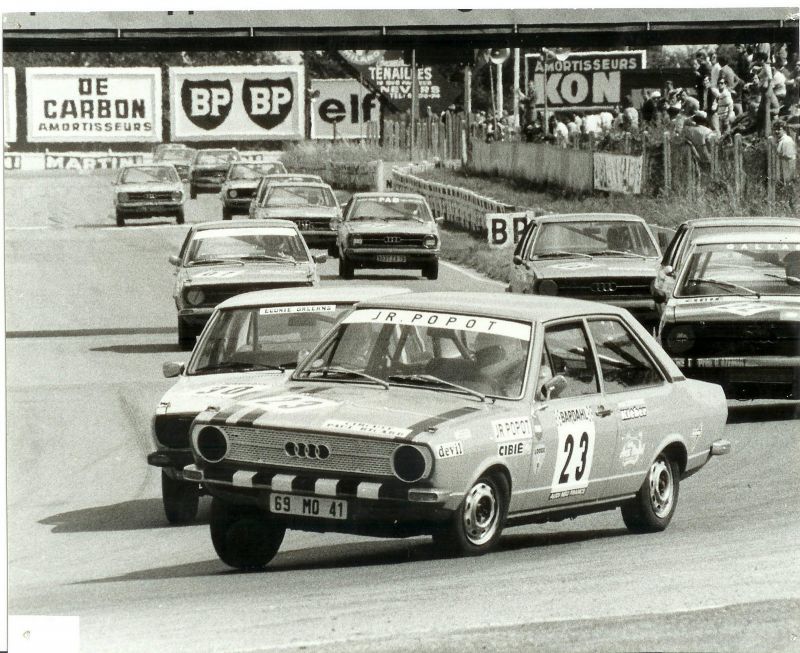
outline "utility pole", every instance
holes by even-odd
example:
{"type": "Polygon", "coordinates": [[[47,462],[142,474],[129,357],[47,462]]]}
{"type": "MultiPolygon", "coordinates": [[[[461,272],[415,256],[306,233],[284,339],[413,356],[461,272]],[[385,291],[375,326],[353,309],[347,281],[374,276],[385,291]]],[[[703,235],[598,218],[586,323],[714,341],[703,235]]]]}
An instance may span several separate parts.
{"type": "Polygon", "coordinates": [[[497,73],[496,96],[496,103],[497,110],[502,116],[503,108],[503,77],[502,70],[503,64],[498,62],[497,67],[497,73]]]}
{"type": "Polygon", "coordinates": [[[513,124],[516,128],[520,126],[519,112],[520,104],[520,48],[513,48],[513,72],[514,76],[512,90],[512,94],[513,98],[512,102],[513,112],[513,124]]]}
{"type": "Polygon", "coordinates": [[[417,76],[416,51],[414,47],[411,52],[411,82],[412,86],[411,111],[411,119],[410,123],[411,133],[410,137],[411,153],[411,160],[413,160],[414,154],[416,135],[416,124],[418,113],[418,95],[417,76]]]}

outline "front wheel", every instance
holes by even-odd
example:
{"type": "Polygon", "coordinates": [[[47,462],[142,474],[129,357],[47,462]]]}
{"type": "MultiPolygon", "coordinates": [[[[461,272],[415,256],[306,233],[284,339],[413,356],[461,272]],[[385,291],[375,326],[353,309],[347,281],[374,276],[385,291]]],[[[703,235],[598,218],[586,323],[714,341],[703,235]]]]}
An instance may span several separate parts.
{"type": "Polygon", "coordinates": [[[269,514],[252,507],[229,504],[215,497],[212,501],[210,524],[211,539],[216,553],[225,564],[238,569],[253,570],[263,569],[277,554],[285,534],[285,526],[276,522],[269,514]]]}
{"type": "Polygon", "coordinates": [[[189,523],[195,519],[198,510],[200,491],[199,484],[175,479],[162,470],[162,495],[164,508],[167,519],[171,524],[189,523]]]}
{"type": "Polygon", "coordinates": [[[659,532],[665,530],[671,520],[677,505],[679,490],[679,469],[677,463],[662,452],[653,462],[642,485],[634,498],[621,506],[622,517],[627,528],[633,533],[644,533],[659,532]]]}
{"type": "Polygon", "coordinates": [[[121,211],[117,210],[116,213],[116,225],[119,227],[124,227],[125,225],[125,220],[124,216],[121,211]]]}
{"type": "Polygon", "coordinates": [[[482,555],[493,549],[500,537],[507,513],[509,488],[506,479],[501,475],[486,475],[477,480],[467,493],[459,508],[455,511],[445,529],[434,534],[434,543],[460,555],[473,556],[482,555]]]}
{"type": "Polygon", "coordinates": [[[223,207],[222,212],[222,219],[225,220],[231,220],[233,215],[232,211],[227,207],[223,207]]]}
{"type": "Polygon", "coordinates": [[[176,224],[180,225],[184,224],[185,220],[184,208],[183,210],[182,208],[177,210],[176,209],[175,214],[176,224]]]}
{"type": "Polygon", "coordinates": [[[352,262],[348,259],[345,253],[342,253],[339,259],[339,276],[344,279],[348,280],[353,279],[354,275],[354,266],[352,262]]]}
{"type": "Polygon", "coordinates": [[[196,199],[197,197],[197,189],[194,185],[190,185],[190,199],[196,199]]]}
{"type": "Polygon", "coordinates": [[[182,318],[178,318],[178,343],[181,351],[190,351],[193,349],[195,342],[195,337],[191,332],[190,328],[182,318]]]}
{"type": "Polygon", "coordinates": [[[430,280],[434,280],[438,279],[439,269],[439,263],[438,259],[433,261],[425,264],[422,269],[422,273],[424,277],[430,280]]]}

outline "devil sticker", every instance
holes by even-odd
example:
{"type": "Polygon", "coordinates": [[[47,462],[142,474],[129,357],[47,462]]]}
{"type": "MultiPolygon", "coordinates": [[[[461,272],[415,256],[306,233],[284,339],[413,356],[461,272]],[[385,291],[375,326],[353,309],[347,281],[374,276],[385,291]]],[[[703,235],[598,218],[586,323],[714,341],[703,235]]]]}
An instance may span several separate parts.
{"type": "Polygon", "coordinates": [[[198,127],[208,131],[218,128],[227,118],[232,105],[233,93],[231,80],[219,81],[206,80],[193,81],[185,80],[181,88],[181,100],[183,109],[187,117],[198,127]]]}
{"type": "Polygon", "coordinates": [[[294,99],[293,84],[291,78],[287,77],[282,79],[264,79],[258,80],[244,79],[242,90],[242,101],[247,114],[253,122],[264,129],[270,130],[283,123],[291,111],[294,99]]]}

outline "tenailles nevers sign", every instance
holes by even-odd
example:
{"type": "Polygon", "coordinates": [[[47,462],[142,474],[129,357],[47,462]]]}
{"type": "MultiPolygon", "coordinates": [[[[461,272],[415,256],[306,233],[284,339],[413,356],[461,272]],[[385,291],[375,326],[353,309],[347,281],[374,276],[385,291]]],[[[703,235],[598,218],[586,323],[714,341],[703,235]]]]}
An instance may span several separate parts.
{"type": "Polygon", "coordinates": [[[539,54],[526,54],[526,62],[535,88],[537,109],[543,107],[546,94],[548,110],[591,109],[608,109],[622,104],[626,93],[625,74],[630,71],[640,71],[646,67],[646,51],[617,51],[615,52],[584,52],[567,54],[564,60],[548,57],[544,60],[539,54]]]}
{"type": "Polygon", "coordinates": [[[97,68],[39,67],[26,69],[27,107],[27,140],[32,143],[85,142],[161,142],[161,72],[159,68],[97,68]]]}
{"type": "Polygon", "coordinates": [[[321,79],[311,81],[312,100],[311,105],[311,137],[315,139],[346,139],[365,138],[367,134],[367,123],[379,121],[381,109],[379,96],[371,92],[358,81],[351,79],[321,79]]]}
{"type": "Polygon", "coordinates": [[[281,140],[302,139],[304,135],[305,80],[303,66],[295,65],[278,66],[174,67],[169,69],[171,120],[171,136],[173,140],[200,141],[239,140],[281,140]]]}

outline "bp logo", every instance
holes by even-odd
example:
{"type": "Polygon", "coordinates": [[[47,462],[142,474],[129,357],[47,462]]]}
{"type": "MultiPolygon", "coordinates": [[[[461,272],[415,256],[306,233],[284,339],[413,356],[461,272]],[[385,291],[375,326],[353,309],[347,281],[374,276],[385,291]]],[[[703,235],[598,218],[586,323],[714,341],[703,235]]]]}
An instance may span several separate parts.
{"type": "Polygon", "coordinates": [[[193,81],[185,80],[181,88],[181,100],[183,109],[186,115],[197,127],[208,131],[218,128],[226,119],[231,109],[233,97],[231,80],[219,81],[206,80],[193,81]]]}
{"type": "Polygon", "coordinates": [[[247,114],[254,123],[267,130],[275,128],[286,119],[292,108],[294,97],[294,89],[290,77],[279,79],[264,79],[258,80],[244,79],[242,89],[242,101],[247,114]]]}

